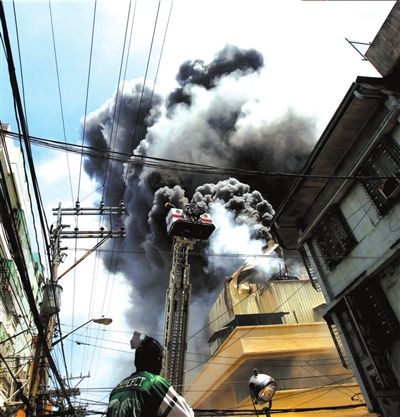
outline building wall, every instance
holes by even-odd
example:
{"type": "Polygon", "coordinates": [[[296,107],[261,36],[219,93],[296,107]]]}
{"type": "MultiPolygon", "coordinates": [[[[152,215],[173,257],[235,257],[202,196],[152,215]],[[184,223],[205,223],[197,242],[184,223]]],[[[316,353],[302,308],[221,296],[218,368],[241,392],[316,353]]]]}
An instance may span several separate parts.
{"type": "MultiPolygon", "coordinates": [[[[323,262],[319,262],[319,269],[321,277],[328,292],[332,298],[339,294],[359,276],[377,267],[385,261],[395,249],[396,243],[400,237],[400,232],[396,225],[400,224],[400,205],[398,204],[392,208],[389,215],[383,217],[378,214],[373,203],[360,183],[355,183],[348,191],[339,203],[340,208],[357,242],[357,244],[347,257],[343,259],[337,267],[332,271],[324,267],[323,262]]],[[[393,132],[393,137],[400,147],[400,128],[397,126],[393,132]]],[[[309,244],[312,244],[315,240],[311,239],[309,244]]]]}
{"type": "Polygon", "coordinates": [[[365,121],[364,129],[356,139],[353,147],[343,158],[336,171],[336,175],[358,175],[374,178],[357,181],[347,181],[340,184],[333,182],[327,183],[300,222],[303,226],[300,238],[307,260],[311,264],[327,298],[326,319],[333,325],[337,327],[345,340],[351,362],[356,369],[361,387],[371,409],[381,412],[383,416],[400,415],[400,313],[399,309],[400,291],[399,283],[400,269],[399,265],[400,251],[400,129],[398,119],[399,102],[395,96],[389,96],[384,105],[369,119],[365,121]]]}
{"type": "MultiPolygon", "coordinates": [[[[13,373],[14,377],[24,385],[28,377],[28,369],[32,354],[32,335],[34,330],[31,312],[25,295],[20,277],[12,255],[9,250],[9,244],[3,227],[0,221],[0,263],[1,267],[0,292],[0,353],[13,373]],[[2,343],[1,342],[11,337],[9,341],[2,343]]],[[[29,235],[30,203],[24,170],[21,151],[12,144],[11,140],[2,134],[0,138],[0,162],[3,175],[0,178],[3,195],[7,195],[9,199],[13,216],[18,229],[17,234],[20,241],[31,284],[36,298],[40,299],[39,287],[43,273],[41,265],[33,258],[29,235]]],[[[18,403],[18,399],[14,394],[16,390],[16,384],[2,359],[0,365],[0,407],[4,406],[7,399],[7,405],[18,403]]]]}
{"type": "MultiPolygon", "coordinates": [[[[274,280],[263,282],[257,282],[258,273],[255,267],[251,266],[235,272],[226,282],[225,288],[220,294],[210,312],[209,321],[213,333],[217,334],[230,323],[234,323],[232,329],[221,338],[218,345],[210,344],[213,354],[191,383],[186,385],[185,397],[195,409],[254,409],[249,397],[248,381],[256,367],[260,373],[272,375],[278,383],[278,391],[274,398],[273,408],[284,409],[311,407],[350,406],[346,411],[323,411],[324,417],[337,416],[355,416],[368,415],[365,407],[351,407],[361,405],[364,400],[351,370],[343,367],[327,325],[322,319],[320,310],[325,304],[323,295],[315,290],[309,280],[274,280]],[[258,316],[281,313],[280,323],[272,324],[240,325],[240,320],[233,320],[245,315],[253,316],[256,324],[258,316]]],[[[315,412],[301,412],[305,417],[316,416],[315,412]]]]}

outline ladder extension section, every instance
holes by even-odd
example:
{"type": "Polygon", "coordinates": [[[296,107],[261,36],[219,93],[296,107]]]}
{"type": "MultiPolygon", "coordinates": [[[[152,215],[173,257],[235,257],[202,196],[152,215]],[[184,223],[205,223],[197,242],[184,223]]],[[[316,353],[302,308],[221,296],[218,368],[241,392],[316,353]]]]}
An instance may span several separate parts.
{"type": "Polygon", "coordinates": [[[180,394],[183,386],[184,364],[184,359],[186,348],[186,343],[190,298],[190,266],[188,262],[188,255],[197,240],[174,236],[173,248],[173,258],[168,290],[166,296],[165,324],[164,331],[164,349],[163,368],[162,372],[165,378],[169,380],[180,394]]]}

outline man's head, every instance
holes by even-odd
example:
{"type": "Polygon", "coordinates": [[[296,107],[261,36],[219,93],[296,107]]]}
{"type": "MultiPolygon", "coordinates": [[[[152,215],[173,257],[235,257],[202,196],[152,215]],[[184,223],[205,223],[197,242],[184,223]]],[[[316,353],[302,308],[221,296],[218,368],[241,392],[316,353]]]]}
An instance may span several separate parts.
{"type": "Polygon", "coordinates": [[[146,371],[150,372],[154,374],[159,374],[161,370],[162,365],[163,349],[161,345],[158,341],[151,337],[145,336],[136,349],[135,355],[135,359],[134,363],[137,371],[146,371]]]}

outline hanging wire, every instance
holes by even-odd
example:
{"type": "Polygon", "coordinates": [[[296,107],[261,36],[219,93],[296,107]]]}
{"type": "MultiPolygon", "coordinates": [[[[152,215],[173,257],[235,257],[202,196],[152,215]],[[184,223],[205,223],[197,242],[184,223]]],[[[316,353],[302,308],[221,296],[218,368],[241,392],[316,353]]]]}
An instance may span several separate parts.
{"type": "MultiPolygon", "coordinates": [[[[85,102],[84,119],[83,126],[82,139],[81,146],[83,147],[85,142],[86,132],[86,126],[88,106],[89,90],[91,73],[93,53],[94,39],[96,22],[97,4],[97,0],[94,3],[92,25],[89,59],[87,81],[86,87],[85,102]]],[[[78,207],[80,199],[80,191],[82,176],[83,158],[83,154],[81,154],[79,171],[78,182],[77,198],[76,205],[78,207]]],[[[72,319],[74,323],[75,307],[76,276],[76,269],[75,267],[73,278],[73,288],[72,311],[72,319]]],[[[77,257],[77,239],[75,239],[75,254],[74,259],[76,263],[77,257]]],[[[72,344],[70,355],[70,362],[72,367],[73,353],[73,346],[72,344]]],[[[78,216],[76,216],[76,228],[78,228],[78,216]]]]}
{"type": "MultiPolygon", "coordinates": [[[[49,0],[48,2],[50,18],[51,25],[52,39],[53,49],[55,62],[58,91],[59,100],[61,115],[63,133],[64,143],[67,144],[65,122],[64,113],[62,96],[60,79],[59,72],[57,53],[54,26],[53,21],[53,17],[51,5],[51,1],[49,0]]],[[[69,158],[68,152],[66,152],[66,156],[68,173],[70,189],[71,197],[72,205],[74,201],[72,184],[71,173],[69,158]]]]}
{"type": "MultiPolygon", "coordinates": [[[[276,312],[279,308],[287,302],[303,288],[309,281],[307,280],[298,288],[286,299],[272,311],[270,312],[272,313],[276,312]]],[[[224,346],[224,350],[228,350],[231,346],[235,344],[244,337],[253,331],[256,326],[255,327],[248,330],[242,333],[241,337],[236,340],[235,340],[226,346],[224,346]]],[[[186,342],[190,340],[193,336],[210,327],[210,324],[216,320],[222,317],[227,313],[225,312],[219,316],[207,325],[198,330],[198,331],[194,333],[186,339],[186,342]]],[[[201,366],[202,365],[197,365],[184,372],[186,374],[201,366]]],[[[267,282],[263,284],[260,288],[257,288],[257,292],[258,291],[268,283],[268,280],[267,282]]],[[[233,311],[233,306],[231,310],[233,311]]],[[[257,315],[256,318],[257,320],[257,315]]]]}
{"type": "MultiPolygon", "coordinates": [[[[222,175],[257,176],[274,177],[286,177],[295,179],[299,178],[319,180],[336,180],[340,181],[353,180],[383,180],[387,179],[400,178],[400,174],[385,176],[336,175],[320,175],[274,171],[257,170],[223,167],[195,163],[148,156],[124,153],[125,152],[109,151],[106,157],[131,165],[146,166],[158,169],[172,170],[199,174],[222,175]]],[[[87,155],[98,158],[105,159],[104,153],[104,149],[102,149],[68,143],[67,148],[68,152],[77,153],[81,155],[87,155]]],[[[41,138],[33,136],[29,136],[29,141],[40,146],[50,147],[59,150],[65,151],[65,143],[41,138]]],[[[20,138],[18,133],[9,132],[9,135],[15,138],[20,138]]]]}
{"type": "MultiPolygon", "coordinates": [[[[84,146],[86,131],[86,124],[88,104],[89,89],[92,61],[93,50],[94,40],[95,24],[96,20],[97,0],[95,0],[94,4],[93,17],[91,37],[90,53],[89,58],[89,64],[87,81],[86,90],[85,107],[84,116],[84,121],[82,137],[82,147],[84,146]]],[[[77,201],[79,201],[80,195],[80,189],[82,170],[83,160],[83,156],[81,155],[78,184],[77,201]]]]}
{"type": "Polygon", "coordinates": [[[24,112],[27,118],[28,118],[26,106],[25,93],[24,81],[22,63],[21,52],[19,36],[18,24],[17,19],[15,1],[13,0],[13,10],[14,18],[16,33],[17,44],[18,54],[20,73],[22,92],[23,104],[24,112]]]}
{"type": "Polygon", "coordinates": [[[162,58],[163,56],[164,48],[166,40],[170,22],[173,6],[173,0],[171,0],[171,3],[168,17],[164,33],[163,40],[161,48],[156,72],[153,87],[151,94],[150,102],[150,106],[151,106],[153,99],[156,83],[157,85],[158,76],[162,58]]]}
{"type": "MultiPolygon", "coordinates": [[[[110,137],[109,150],[114,150],[117,142],[119,121],[122,104],[123,93],[124,93],[125,82],[123,82],[121,87],[121,78],[122,72],[125,53],[125,49],[129,24],[131,9],[131,1],[129,1],[129,4],[125,29],[123,45],[121,56],[118,80],[117,84],[118,88],[115,97],[115,102],[113,114],[112,119],[110,137]],[[113,136],[114,130],[115,128],[115,133],[113,136]]],[[[106,160],[106,166],[102,186],[103,186],[102,201],[106,201],[107,192],[107,188],[109,181],[107,181],[109,173],[111,159],[107,157],[106,160]]],[[[136,1],[135,3],[134,14],[132,19],[129,43],[126,60],[124,61],[128,62],[130,45],[133,29],[134,20],[136,8],[136,1]]],[[[126,66],[125,67],[125,75],[126,73],[126,66]]]]}
{"type": "MultiPolygon", "coordinates": [[[[156,16],[153,28],[153,32],[149,52],[146,67],[145,74],[142,86],[138,109],[136,115],[134,126],[134,131],[132,137],[130,149],[133,151],[133,146],[135,142],[136,136],[137,125],[139,120],[140,114],[144,93],[145,88],[147,80],[148,71],[151,57],[157,25],[159,15],[161,0],[159,0],[157,10],[156,16]]],[[[124,183],[126,184],[128,174],[128,170],[126,170],[125,179],[124,183]]]]}
{"type": "MultiPolygon", "coordinates": [[[[124,91],[125,83],[123,83],[122,87],[117,89],[117,93],[115,98],[115,102],[112,125],[110,137],[110,143],[109,150],[113,150],[116,146],[118,134],[119,121],[122,104],[122,99],[124,91]],[[114,130],[115,128],[115,133],[113,136],[114,130]]],[[[131,2],[130,0],[126,21],[123,45],[121,55],[118,84],[116,85],[121,86],[121,77],[126,47],[126,43],[129,25],[131,10],[131,2]]],[[[130,48],[136,12],[136,0],[135,2],[133,16],[131,21],[131,25],[128,46],[127,52],[126,52],[124,76],[126,76],[127,66],[129,59],[130,48]]],[[[110,159],[107,158],[105,173],[103,183],[103,190],[102,201],[106,200],[107,193],[109,169],[110,159]]],[[[110,275],[110,269],[107,276],[106,287],[104,293],[103,304],[101,310],[103,314],[104,306],[104,302],[107,292],[110,275]]],[[[96,257],[94,273],[97,269],[98,263],[99,252],[96,252],[96,257]]],[[[115,241],[112,248],[112,253],[110,263],[112,265],[114,255],[115,241]]],[[[92,369],[94,356],[93,354],[89,369],[92,369]]],[[[84,352],[84,357],[86,357],[86,348],[84,352]]],[[[98,220],[101,222],[102,218],[98,220]]],[[[112,292],[110,298],[112,297],[112,292]]]]}

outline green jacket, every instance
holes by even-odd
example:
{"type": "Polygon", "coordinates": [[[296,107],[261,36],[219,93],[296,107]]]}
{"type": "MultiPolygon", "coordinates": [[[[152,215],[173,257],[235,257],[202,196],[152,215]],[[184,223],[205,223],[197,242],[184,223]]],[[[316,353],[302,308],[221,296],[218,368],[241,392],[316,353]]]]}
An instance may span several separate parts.
{"type": "Polygon", "coordinates": [[[160,376],[145,371],[134,373],[120,382],[111,392],[107,413],[107,417],[194,417],[193,412],[184,399],[178,394],[167,380],[160,376]]]}

